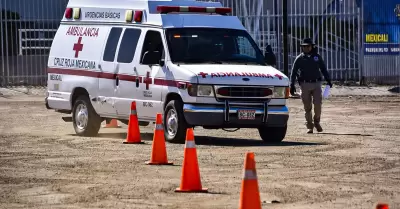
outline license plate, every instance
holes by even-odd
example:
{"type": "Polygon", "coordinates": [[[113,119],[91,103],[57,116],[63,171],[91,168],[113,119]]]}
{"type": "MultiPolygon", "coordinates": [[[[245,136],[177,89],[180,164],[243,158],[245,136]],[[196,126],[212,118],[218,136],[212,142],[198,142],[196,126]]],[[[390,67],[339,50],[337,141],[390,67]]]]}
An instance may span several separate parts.
{"type": "Polygon", "coordinates": [[[255,115],[256,111],[254,110],[238,110],[238,119],[241,120],[255,120],[255,115]]]}

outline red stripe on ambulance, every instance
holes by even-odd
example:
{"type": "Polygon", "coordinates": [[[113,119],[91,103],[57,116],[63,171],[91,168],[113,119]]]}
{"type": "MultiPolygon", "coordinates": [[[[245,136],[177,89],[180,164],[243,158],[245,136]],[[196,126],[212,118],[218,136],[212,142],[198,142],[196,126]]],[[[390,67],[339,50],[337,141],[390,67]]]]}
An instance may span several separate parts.
{"type": "MultiPolygon", "coordinates": [[[[72,69],[50,68],[48,68],[48,73],[59,74],[67,75],[82,76],[97,78],[110,79],[115,79],[118,75],[119,81],[137,82],[138,79],[140,83],[146,83],[146,79],[151,79],[150,77],[144,76],[140,77],[131,75],[121,74],[117,74],[107,73],[95,71],[80,70],[72,69]]],[[[178,87],[179,84],[184,83],[188,83],[186,82],[180,81],[168,80],[156,78],[153,79],[153,84],[151,84],[148,80],[147,82],[150,83],[145,85],[156,85],[163,86],[178,87]]]]}

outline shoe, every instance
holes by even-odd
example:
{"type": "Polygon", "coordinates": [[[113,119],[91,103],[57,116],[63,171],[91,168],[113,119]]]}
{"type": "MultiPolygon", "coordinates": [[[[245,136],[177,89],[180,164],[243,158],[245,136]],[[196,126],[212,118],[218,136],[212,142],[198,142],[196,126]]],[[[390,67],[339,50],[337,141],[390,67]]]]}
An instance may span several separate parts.
{"type": "Polygon", "coordinates": [[[318,132],[322,132],[323,130],[320,124],[315,124],[315,127],[318,132]]]}
{"type": "Polygon", "coordinates": [[[313,129],[308,129],[307,132],[309,134],[313,133],[313,129]]]}

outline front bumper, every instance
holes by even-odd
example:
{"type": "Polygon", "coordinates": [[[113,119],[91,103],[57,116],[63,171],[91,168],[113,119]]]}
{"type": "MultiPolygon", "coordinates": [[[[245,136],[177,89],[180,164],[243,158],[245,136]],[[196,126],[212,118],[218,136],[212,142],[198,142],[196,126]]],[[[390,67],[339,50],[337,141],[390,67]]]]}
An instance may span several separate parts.
{"type": "Polygon", "coordinates": [[[211,128],[256,128],[264,126],[277,127],[281,127],[286,126],[289,118],[289,112],[287,106],[270,106],[266,103],[262,106],[254,106],[232,105],[226,102],[224,105],[193,104],[184,104],[183,110],[186,121],[189,125],[196,126],[201,126],[211,128]],[[255,110],[256,116],[254,120],[239,120],[238,115],[238,110],[255,110]]]}

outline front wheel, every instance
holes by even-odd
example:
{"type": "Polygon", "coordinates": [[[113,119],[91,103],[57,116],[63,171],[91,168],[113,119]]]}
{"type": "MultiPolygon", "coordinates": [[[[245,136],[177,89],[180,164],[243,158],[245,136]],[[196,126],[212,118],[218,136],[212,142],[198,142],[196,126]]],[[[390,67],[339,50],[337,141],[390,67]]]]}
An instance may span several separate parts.
{"type": "Polygon", "coordinates": [[[95,136],[98,134],[101,124],[102,121],[100,117],[96,112],[93,107],[88,97],[86,96],[79,96],[76,100],[74,104],[73,110],[72,112],[73,126],[77,135],[82,136],[95,136]]]}
{"type": "Polygon", "coordinates": [[[278,143],[282,142],[286,135],[287,129],[287,125],[283,126],[285,127],[264,127],[258,128],[259,134],[263,141],[267,143],[278,143]]]}
{"type": "Polygon", "coordinates": [[[166,141],[173,143],[185,143],[187,126],[183,113],[183,104],[181,101],[177,100],[171,100],[166,106],[164,113],[164,129],[165,137],[166,141]]]}

